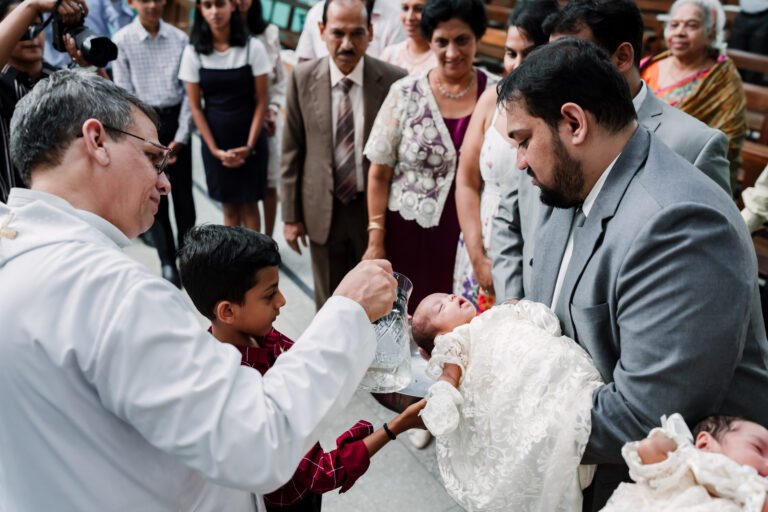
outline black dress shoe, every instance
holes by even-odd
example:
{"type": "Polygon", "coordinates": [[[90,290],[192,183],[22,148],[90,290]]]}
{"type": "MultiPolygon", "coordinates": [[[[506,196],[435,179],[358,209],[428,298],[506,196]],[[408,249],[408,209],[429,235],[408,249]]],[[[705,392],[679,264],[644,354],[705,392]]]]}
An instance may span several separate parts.
{"type": "Polygon", "coordinates": [[[181,288],[181,282],[178,270],[174,264],[162,264],[161,271],[162,277],[170,282],[178,288],[181,288]]]}

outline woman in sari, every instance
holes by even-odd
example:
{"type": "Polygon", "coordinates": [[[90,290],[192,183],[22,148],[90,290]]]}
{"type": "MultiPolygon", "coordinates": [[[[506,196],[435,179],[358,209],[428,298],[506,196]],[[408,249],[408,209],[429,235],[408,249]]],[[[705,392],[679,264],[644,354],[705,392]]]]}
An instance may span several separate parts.
{"type": "Polygon", "coordinates": [[[718,0],[677,0],[670,9],[670,18],[665,29],[665,41],[669,50],[641,64],[641,76],[657,97],[693,116],[712,127],[723,131],[729,139],[728,159],[730,163],[731,183],[733,190],[740,162],[740,151],[746,136],[746,100],[740,76],[735,66],[723,50],[723,30],[726,16],[718,0]]]}

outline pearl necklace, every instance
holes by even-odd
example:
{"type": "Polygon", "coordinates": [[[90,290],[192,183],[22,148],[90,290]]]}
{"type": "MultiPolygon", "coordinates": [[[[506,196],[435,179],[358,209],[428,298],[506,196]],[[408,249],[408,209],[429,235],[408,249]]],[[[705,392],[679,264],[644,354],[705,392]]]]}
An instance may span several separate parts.
{"type": "Polygon", "coordinates": [[[445,97],[449,99],[457,100],[463,98],[470,90],[474,84],[475,80],[475,73],[473,72],[470,78],[468,85],[461,91],[457,93],[451,93],[445,89],[439,77],[435,77],[436,85],[440,93],[445,97]]]}

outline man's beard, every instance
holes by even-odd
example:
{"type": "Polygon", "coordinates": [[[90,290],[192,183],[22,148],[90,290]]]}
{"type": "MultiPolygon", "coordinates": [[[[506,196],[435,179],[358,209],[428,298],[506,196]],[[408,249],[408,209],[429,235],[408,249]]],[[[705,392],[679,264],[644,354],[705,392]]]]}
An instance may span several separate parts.
{"type": "MultiPolygon", "coordinates": [[[[559,134],[553,131],[553,147],[555,154],[555,162],[553,170],[554,185],[550,188],[543,185],[539,181],[540,195],[540,201],[546,205],[557,208],[568,209],[579,204],[584,200],[581,196],[584,185],[584,176],[581,162],[571,157],[568,153],[560,138],[559,134]]],[[[529,169],[529,175],[533,172],[529,169]]]]}

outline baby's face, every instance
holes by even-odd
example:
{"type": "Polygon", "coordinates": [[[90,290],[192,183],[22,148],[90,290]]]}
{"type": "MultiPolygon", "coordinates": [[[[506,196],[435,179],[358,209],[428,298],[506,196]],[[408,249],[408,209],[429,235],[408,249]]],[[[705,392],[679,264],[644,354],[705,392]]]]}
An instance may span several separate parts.
{"type": "Polygon", "coordinates": [[[420,304],[417,310],[416,314],[421,315],[427,315],[431,324],[440,335],[451,331],[456,327],[470,322],[476,314],[476,310],[472,303],[462,297],[458,297],[452,294],[436,293],[426,297],[420,304]]]}
{"type": "Polygon", "coordinates": [[[722,436],[721,441],[712,441],[704,450],[720,453],[741,464],[755,468],[761,476],[768,476],[768,430],[759,424],[748,421],[738,421],[733,424],[733,429],[722,436]]]}

